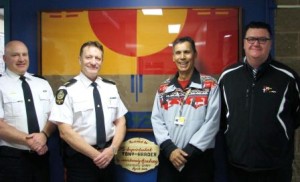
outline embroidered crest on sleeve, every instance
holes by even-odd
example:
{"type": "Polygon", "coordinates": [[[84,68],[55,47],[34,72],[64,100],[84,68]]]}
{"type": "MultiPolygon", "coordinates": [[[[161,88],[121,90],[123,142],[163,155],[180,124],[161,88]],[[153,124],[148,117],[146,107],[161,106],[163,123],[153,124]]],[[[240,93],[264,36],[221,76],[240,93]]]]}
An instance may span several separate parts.
{"type": "Polygon", "coordinates": [[[65,98],[67,94],[67,90],[63,89],[59,89],[56,94],[56,99],[55,97],[56,101],[57,106],[58,105],[62,105],[64,102],[65,98]]]}

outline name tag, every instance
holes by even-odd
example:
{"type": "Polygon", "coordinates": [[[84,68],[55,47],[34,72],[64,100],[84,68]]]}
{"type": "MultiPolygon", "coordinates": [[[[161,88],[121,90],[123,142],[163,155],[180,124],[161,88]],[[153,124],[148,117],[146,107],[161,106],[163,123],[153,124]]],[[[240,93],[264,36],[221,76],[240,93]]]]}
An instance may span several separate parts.
{"type": "Polygon", "coordinates": [[[185,117],[181,117],[183,116],[179,117],[175,117],[175,119],[174,124],[179,125],[184,125],[185,123],[185,117]]]}

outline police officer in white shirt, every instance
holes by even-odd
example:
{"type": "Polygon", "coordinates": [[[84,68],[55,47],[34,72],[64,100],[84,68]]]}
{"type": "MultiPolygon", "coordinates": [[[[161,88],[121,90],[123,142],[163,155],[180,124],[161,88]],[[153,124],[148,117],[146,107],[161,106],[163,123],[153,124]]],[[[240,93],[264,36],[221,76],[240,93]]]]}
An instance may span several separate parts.
{"type": "Polygon", "coordinates": [[[3,59],[7,68],[0,80],[0,165],[0,181],[36,182],[41,181],[46,182],[50,181],[49,172],[49,165],[47,141],[50,134],[55,130],[56,126],[47,120],[51,109],[51,103],[54,99],[52,90],[49,84],[46,80],[36,77],[28,73],[29,61],[28,49],[24,43],[16,40],[7,43],[5,47],[5,52],[3,59]],[[21,76],[25,79],[31,89],[34,106],[31,110],[26,109],[26,106],[22,86],[21,76]],[[28,123],[27,114],[34,112],[33,109],[36,112],[35,123],[38,123],[38,130],[32,133],[28,123]]]}
{"type": "Polygon", "coordinates": [[[116,85],[112,82],[97,76],[103,62],[103,46],[96,41],[90,41],[83,44],[80,49],[79,59],[81,70],[80,74],[59,88],[56,94],[56,103],[51,110],[50,120],[57,123],[61,137],[65,142],[63,146],[63,150],[67,181],[70,182],[75,181],[80,182],[113,181],[114,175],[114,165],[113,158],[122,142],[125,136],[126,130],[126,125],[125,115],[127,110],[120,98],[116,85]],[[94,88],[91,84],[95,82],[99,91],[102,102],[102,106],[104,115],[105,135],[105,145],[101,147],[97,146],[97,135],[102,134],[96,131],[96,117],[93,93],[94,88]]]}

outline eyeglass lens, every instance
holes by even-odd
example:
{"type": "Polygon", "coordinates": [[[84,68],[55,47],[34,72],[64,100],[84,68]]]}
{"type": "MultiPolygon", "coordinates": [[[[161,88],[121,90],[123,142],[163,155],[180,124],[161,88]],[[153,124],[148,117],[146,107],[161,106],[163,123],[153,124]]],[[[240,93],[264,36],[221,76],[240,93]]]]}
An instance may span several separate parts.
{"type": "Polygon", "coordinates": [[[245,38],[249,44],[254,44],[257,40],[258,42],[258,43],[262,44],[266,43],[269,39],[270,41],[270,38],[264,37],[248,37],[246,38],[245,38]]]}

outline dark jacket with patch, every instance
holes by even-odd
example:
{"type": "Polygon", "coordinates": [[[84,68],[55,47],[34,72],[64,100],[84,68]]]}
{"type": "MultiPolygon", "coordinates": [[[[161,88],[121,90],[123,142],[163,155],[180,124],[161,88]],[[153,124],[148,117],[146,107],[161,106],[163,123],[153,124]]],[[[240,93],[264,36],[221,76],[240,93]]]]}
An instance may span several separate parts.
{"type": "Polygon", "coordinates": [[[251,171],[279,168],[286,164],[290,164],[293,159],[294,145],[294,134],[295,130],[299,125],[299,79],[297,74],[288,67],[270,58],[260,67],[255,80],[252,74],[252,70],[249,65],[244,62],[237,63],[226,69],[220,77],[219,82],[222,93],[222,123],[224,127],[227,145],[229,161],[233,165],[251,171]]]}

